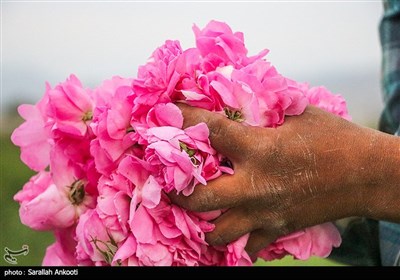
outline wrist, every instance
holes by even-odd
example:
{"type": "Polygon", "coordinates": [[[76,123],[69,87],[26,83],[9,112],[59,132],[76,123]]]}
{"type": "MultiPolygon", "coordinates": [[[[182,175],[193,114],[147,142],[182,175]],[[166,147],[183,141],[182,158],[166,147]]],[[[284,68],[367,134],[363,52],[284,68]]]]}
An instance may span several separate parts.
{"type": "Polygon", "coordinates": [[[360,166],[363,182],[358,188],[362,194],[361,198],[363,201],[359,201],[360,209],[360,215],[379,220],[387,220],[396,222],[400,222],[400,138],[392,135],[377,131],[372,131],[370,136],[363,156],[363,162],[360,166]]]}

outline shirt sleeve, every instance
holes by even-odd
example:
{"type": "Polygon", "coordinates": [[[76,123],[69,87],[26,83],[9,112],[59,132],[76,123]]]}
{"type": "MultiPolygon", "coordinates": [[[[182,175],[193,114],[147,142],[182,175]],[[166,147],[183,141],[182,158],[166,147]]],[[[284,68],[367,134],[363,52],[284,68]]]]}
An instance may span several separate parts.
{"type": "Polygon", "coordinates": [[[379,130],[392,134],[399,133],[400,117],[400,0],[388,0],[383,2],[384,4],[384,14],[379,27],[380,40],[382,49],[382,92],[385,105],[381,117],[379,125],[379,130]]]}
{"type": "MultiPolygon", "coordinates": [[[[385,103],[385,107],[380,120],[379,127],[380,130],[388,133],[399,135],[400,131],[399,127],[400,123],[400,0],[384,1],[384,6],[385,12],[380,25],[380,38],[382,49],[382,91],[385,103]]],[[[400,265],[400,224],[397,224],[381,221],[379,223],[379,232],[381,259],[382,265],[400,265]]]]}

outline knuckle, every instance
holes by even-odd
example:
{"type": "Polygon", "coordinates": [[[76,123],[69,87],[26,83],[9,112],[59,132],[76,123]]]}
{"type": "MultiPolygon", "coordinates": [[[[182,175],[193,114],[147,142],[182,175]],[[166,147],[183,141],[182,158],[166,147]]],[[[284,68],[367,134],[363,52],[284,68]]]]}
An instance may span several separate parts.
{"type": "Polygon", "coordinates": [[[203,192],[199,193],[193,193],[189,196],[184,199],[180,205],[184,208],[191,211],[198,212],[203,212],[208,211],[210,207],[210,203],[212,202],[212,197],[209,193],[211,192],[203,192]]]}
{"type": "Polygon", "coordinates": [[[205,191],[201,193],[200,194],[196,200],[196,202],[193,206],[197,209],[194,211],[202,212],[206,211],[211,210],[213,205],[215,205],[216,201],[216,197],[214,196],[213,192],[209,191],[205,191]]]}
{"type": "Polygon", "coordinates": [[[224,117],[219,115],[215,115],[215,117],[211,118],[209,117],[206,122],[209,128],[211,137],[219,136],[223,136],[225,132],[226,122],[225,118],[224,117]]]}
{"type": "Polygon", "coordinates": [[[192,201],[194,202],[188,204],[187,207],[184,207],[187,209],[194,212],[203,212],[205,211],[203,206],[196,201],[192,201]]]}
{"type": "Polygon", "coordinates": [[[208,111],[205,110],[200,108],[194,107],[189,106],[185,104],[179,104],[178,108],[179,107],[182,113],[184,120],[183,128],[184,127],[185,128],[196,125],[202,122],[206,122],[207,124],[209,116],[207,118],[208,111]]]}
{"type": "Polygon", "coordinates": [[[271,236],[277,237],[286,235],[294,231],[290,222],[280,213],[278,213],[274,211],[271,212],[265,215],[267,217],[263,220],[263,224],[262,228],[271,236]]]}
{"type": "Polygon", "coordinates": [[[185,196],[181,194],[177,195],[178,194],[170,194],[168,195],[172,203],[177,205],[187,210],[194,211],[198,211],[199,207],[200,209],[199,202],[193,195],[187,196],[185,196]]]}
{"type": "Polygon", "coordinates": [[[215,246],[224,245],[228,243],[229,241],[226,240],[223,234],[216,232],[212,232],[208,234],[207,234],[206,238],[206,242],[210,244],[209,245],[215,246]]]}
{"type": "Polygon", "coordinates": [[[198,200],[188,197],[189,198],[185,201],[185,205],[183,205],[184,208],[188,210],[197,212],[201,212],[202,208],[201,205],[198,200]]]}

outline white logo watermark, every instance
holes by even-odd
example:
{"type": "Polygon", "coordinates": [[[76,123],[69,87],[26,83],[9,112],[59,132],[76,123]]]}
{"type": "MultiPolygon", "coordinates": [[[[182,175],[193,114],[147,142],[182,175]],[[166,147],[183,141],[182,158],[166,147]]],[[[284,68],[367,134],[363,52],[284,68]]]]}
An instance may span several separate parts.
{"type": "Polygon", "coordinates": [[[4,249],[6,253],[3,255],[3,259],[8,263],[14,265],[18,265],[16,256],[24,255],[25,257],[29,252],[29,246],[27,245],[23,245],[21,250],[13,250],[6,247],[4,249]]]}

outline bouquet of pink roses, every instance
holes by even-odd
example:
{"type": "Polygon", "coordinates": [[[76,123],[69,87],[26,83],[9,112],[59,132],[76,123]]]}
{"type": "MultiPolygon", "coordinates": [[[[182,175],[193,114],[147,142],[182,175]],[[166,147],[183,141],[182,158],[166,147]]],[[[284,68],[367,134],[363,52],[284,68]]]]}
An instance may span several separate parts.
{"type": "MultiPolygon", "coordinates": [[[[74,74],[54,88],[47,84],[44,96],[36,105],[20,105],[18,111],[25,120],[12,134],[12,142],[21,148],[21,159],[28,166],[37,172],[13,198],[20,203],[20,216],[22,223],[36,230],[54,231],[56,242],[47,248],[42,265],[137,265],[141,266],[202,265],[251,265],[252,261],[244,249],[248,234],[226,246],[210,247],[205,240],[205,234],[213,230],[212,220],[220,215],[221,211],[199,213],[188,211],[172,203],[166,194],[174,192],[189,196],[198,184],[207,185],[207,181],[214,179],[224,173],[232,174],[234,170],[225,162],[230,161],[210,146],[208,128],[204,123],[183,129],[183,116],[175,103],[180,102],[219,113],[244,125],[274,128],[283,124],[286,116],[300,115],[309,103],[345,118],[349,118],[343,97],[331,94],[325,87],[310,87],[282,76],[264,57],[268,51],[264,50],[254,56],[248,56],[242,32],[234,32],[225,23],[212,21],[203,29],[193,26],[197,47],[183,50],[178,41],[169,40],[154,51],[147,63],[139,68],[137,78],[113,77],[94,89],[85,88],[74,74]]],[[[325,257],[342,241],[334,224],[326,223],[281,237],[259,253],[259,257],[268,260],[280,258],[288,254],[300,259],[306,259],[313,255],[325,257]]]]}

